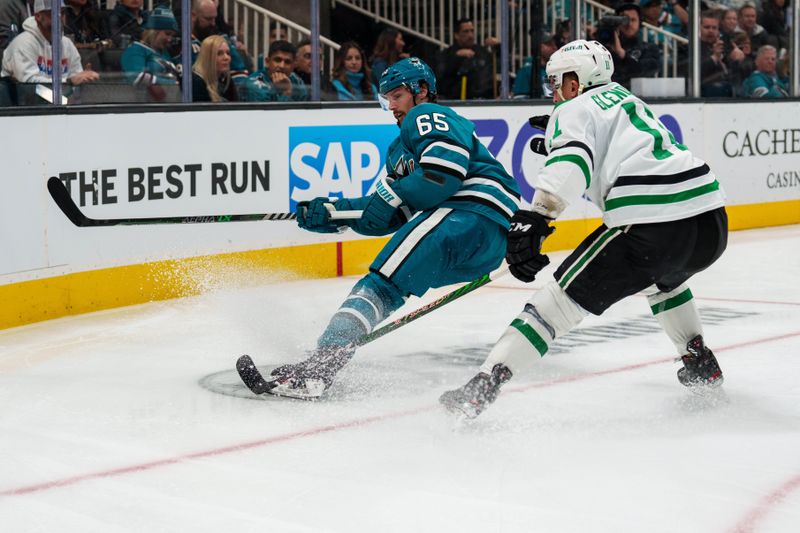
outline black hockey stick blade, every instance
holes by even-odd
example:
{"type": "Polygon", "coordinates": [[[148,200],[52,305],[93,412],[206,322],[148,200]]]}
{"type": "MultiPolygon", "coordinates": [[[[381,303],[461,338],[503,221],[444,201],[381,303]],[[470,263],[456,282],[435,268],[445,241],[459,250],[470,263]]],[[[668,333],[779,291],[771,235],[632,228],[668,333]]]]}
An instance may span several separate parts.
{"type": "Polygon", "coordinates": [[[101,219],[90,218],[83,214],[73,200],[63,182],[58,177],[51,177],[47,183],[48,191],[55,202],[68,219],[75,225],[79,227],[89,227],[127,225],[170,224],[208,223],[227,222],[273,220],[296,220],[296,213],[272,213],[250,214],[165,217],[101,219]]]}
{"type": "Polygon", "coordinates": [[[67,218],[76,226],[80,227],[96,225],[95,221],[86,217],[78,208],[70,196],[69,192],[61,180],[56,177],[50,177],[47,183],[48,191],[55,202],[67,218]]]}
{"type": "Polygon", "coordinates": [[[268,392],[275,386],[265,380],[249,355],[243,355],[237,360],[236,369],[243,383],[255,394],[260,395],[268,392]]]}

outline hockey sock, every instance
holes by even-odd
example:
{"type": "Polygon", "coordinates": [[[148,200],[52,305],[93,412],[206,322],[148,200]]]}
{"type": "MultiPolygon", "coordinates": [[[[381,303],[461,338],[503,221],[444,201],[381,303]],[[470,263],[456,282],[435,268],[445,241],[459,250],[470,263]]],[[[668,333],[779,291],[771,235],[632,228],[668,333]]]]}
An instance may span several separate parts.
{"type": "Polygon", "coordinates": [[[404,304],[404,299],[397,287],[380,276],[370,272],[354,286],[350,294],[331,319],[326,329],[318,341],[318,346],[344,346],[353,342],[361,336],[372,331],[375,326],[404,304]]]}
{"type": "Polygon", "coordinates": [[[648,302],[654,315],[675,346],[679,356],[687,353],[686,347],[688,342],[698,335],[702,335],[702,324],[691,291],[685,283],[670,292],[661,292],[648,296],[648,302]]]}
{"type": "Polygon", "coordinates": [[[551,282],[533,296],[522,312],[509,326],[495,345],[480,369],[483,372],[490,374],[495,364],[504,364],[514,374],[528,361],[537,356],[545,356],[553,340],[567,333],[588,314],[568,296],[556,282],[551,282]]]}

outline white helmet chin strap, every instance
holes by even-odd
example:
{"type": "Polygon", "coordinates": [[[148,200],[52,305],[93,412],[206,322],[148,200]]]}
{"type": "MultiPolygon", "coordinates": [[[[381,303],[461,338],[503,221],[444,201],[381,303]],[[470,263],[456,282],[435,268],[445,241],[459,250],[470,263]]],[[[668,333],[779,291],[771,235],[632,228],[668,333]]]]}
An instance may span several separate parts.
{"type": "MultiPolygon", "coordinates": [[[[556,91],[561,101],[565,101],[566,99],[563,94],[562,92],[563,82],[562,85],[560,85],[556,91]]],[[[581,84],[579,84],[578,92],[577,93],[576,97],[580,95],[584,92],[585,86],[581,84]]]]}

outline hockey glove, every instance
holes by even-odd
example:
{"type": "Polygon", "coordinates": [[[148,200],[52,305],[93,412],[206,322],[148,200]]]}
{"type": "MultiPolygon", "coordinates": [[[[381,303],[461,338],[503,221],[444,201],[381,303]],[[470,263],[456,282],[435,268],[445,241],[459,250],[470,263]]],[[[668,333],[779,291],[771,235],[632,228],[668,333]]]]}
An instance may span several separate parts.
{"type": "Polygon", "coordinates": [[[531,139],[529,146],[532,152],[542,155],[547,156],[548,154],[545,143],[545,138],[540,136],[536,136],[531,139]]]}
{"type": "Polygon", "coordinates": [[[546,132],[547,126],[551,115],[540,115],[538,116],[534,116],[529,118],[528,123],[533,127],[541,130],[546,132]]]}
{"type": "Polygon", "coordinates": [[[323,233],[336,233],[340,231],[340,226],[345,225],[342,221],[331,221],[329,207],[333,209],[346,210],[350,209],[350,202],[346,199],[335,200],[325,197],[318,197],[310,201],[298,202],[296,208],[298,226],[303,229],[314,232],[323,233]]]}
{"type": "Polygon", "coordinates": [[[549,264],[549,258],[541,253],[542,241],[553,232],[554,228],[549,226],[550,219],[534,211],[518,210],[511,219],[511,228],[507,237],[507,245],[506,260],[509,265],[509,269],[514,277],[526,283],[534,280],[537,273],[549,264]]]}
{"type": "Polygon", "coordinates": [[[402,204],[402,200],[391,187],[392,179],[385,177],[379,180],[376,186],[376,191],[372,194],[363,211],[361,220],[367,229],[376,230],[386,228],[391,224],[392,218],[398,207],[402,204]]]}

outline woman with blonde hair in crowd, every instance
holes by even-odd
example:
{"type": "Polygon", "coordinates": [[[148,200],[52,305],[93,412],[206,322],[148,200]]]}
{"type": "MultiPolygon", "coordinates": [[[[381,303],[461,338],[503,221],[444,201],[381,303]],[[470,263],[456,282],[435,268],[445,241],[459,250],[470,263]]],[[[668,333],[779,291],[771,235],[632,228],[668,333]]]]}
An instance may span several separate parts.
{"type": "Polygon", "coordinates": [[[342,44],[336,56],[336,61],[332,76],[332,84],[336,91],[339,100],[378,100],[378,95],[377,89],[372,82],[371,71],[366,62],[365,52],[354,40],[342,44]]]}
{"type": "Polygon", "coordinates": [[[380,76],[388,67],[400,60],[409,57],[409,54],[404,52],[405,42],[402,34],[399,30],[392,28],[387,28],[381,32],[374,47],[370,62],[374,77],[374,83],[379,83],[380,76]]]}
{"type": "Polygon", "coordinates": [[[235,84],[231,80],[230,70],[231,58],[230,49],[226,38],[222,35],[211,35],[203,40],[192,70],[192,93],[194,102],[214,102],[237,101],[238,96],[235,84]]]}

